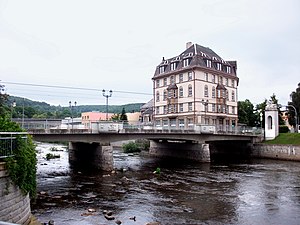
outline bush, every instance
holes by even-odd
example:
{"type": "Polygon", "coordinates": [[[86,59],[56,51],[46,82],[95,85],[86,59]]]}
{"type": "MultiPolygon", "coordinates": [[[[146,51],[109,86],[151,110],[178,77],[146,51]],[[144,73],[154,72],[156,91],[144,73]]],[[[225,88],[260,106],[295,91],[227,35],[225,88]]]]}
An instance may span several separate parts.
{"type": "MultiPolygon", "coordinates": [[[[25,193],[29,193],[31,198],[34,198],[36,195],[36,161],[37,163],[36,157],[35,146],[31,136],[27,134],[27,139],[23,139],[22,137],[17,137],[17,148],[14,148],[13,151],[14,156],[6,159],[7,167],[10,177],[15,184],[25,193]]],[[[21,132],[23,131],[17,123],[10,121],[10,118],[4,115],[0,115],[0,131],[7,132],[21,132]]]]}
{"type": "Polygon", "coordinates": [[[279,128],[279,133],[288,133],[290,131],[288,127],[285,125],[280,125],[279,128]]]}
{"type": "Polygon", "coordinates": [[[123,144],[122,147],[124,152],[126,153],[130,153],[139,152],[141,151],[140,147],[137,143],[130,141],[132,142],[126,143],[128,144],[123,144]]]}

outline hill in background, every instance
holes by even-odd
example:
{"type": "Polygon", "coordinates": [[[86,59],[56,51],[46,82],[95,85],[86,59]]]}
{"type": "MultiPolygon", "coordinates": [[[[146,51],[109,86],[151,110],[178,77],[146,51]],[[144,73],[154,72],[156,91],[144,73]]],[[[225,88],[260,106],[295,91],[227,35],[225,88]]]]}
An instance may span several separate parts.
{"type": "MultiPolygon", "coordinates": [[[[23,105],[24,107],[24,118],[63,118],[71,116],[71,112],[70,107],[54,106],[49,104],[45,102],[33,101],[32,100],[15,96],[9,96],[8,101],[9,107],[14,100],[17,106],[12,109],[13,118],[21,118],[23,115],[23,105]]],[[[133,104],[115,105],[109,105],[108,110],[109,113],[120,114],[124,108],[126,112],[139,112],[141,106],[146,103],[131,103],[133,104]]],[[[106,112],[106,105],[79,105],[72,108],[72,112],[74,117],[80,116],[81,112],[88,112],[93,111],[106,112]]]]}

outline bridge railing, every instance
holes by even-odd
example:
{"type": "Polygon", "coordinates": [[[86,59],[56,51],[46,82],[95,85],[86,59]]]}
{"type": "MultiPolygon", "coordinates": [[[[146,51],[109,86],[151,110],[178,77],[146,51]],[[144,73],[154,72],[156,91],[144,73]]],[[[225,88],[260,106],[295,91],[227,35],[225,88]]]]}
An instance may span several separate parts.
{"type": "Polygon", "coordinates": [[[13,156],[14,155],[13,152],[15,148],[17,148],[18,143],[17,142],[17,137],[21,137],[23,139],[27,139],[27,134],[29,133],[23,132],[0,132],[0,159],[2,159],[13,156]]]}

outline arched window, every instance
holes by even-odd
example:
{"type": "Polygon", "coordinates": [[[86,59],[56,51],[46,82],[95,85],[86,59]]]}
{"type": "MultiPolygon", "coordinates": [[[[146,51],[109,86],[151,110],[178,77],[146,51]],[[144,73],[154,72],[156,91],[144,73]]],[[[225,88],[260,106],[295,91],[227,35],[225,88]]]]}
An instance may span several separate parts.
{"type": "Polygon", "coordinates": [[[270,116],[269,115],[267,120],[268,122],[268,129],[272,129],[272,117],[270,116]]]}
{"type": "Polygon", "coordinates": [[[179,91],[179,97],[183,97],[183,88],[184,87],[180,86],[179,91]]]}
{"type": "Polygon", "coordinates": [[[215,98],[216,96],[216,92],[215,87],[212,87],[212,98],[215,98]]]}
{"type": "Polygon", "coordinates": [[[160,100],[160,96],[158,95],[160,95],[158,90],[156,93],[156,101],[158,102],[160,100]]]}
{"type": "Polygon", "coordinates": [[[192,85],[189,85],[188,88],[188,96],[192,96],[192,85]]]}
{"type": "Polygon", "coordinates": [[[204,90],[204,96],[207,97],[208,97],[208,87],[209,86],[205,85],[204,90]]]}

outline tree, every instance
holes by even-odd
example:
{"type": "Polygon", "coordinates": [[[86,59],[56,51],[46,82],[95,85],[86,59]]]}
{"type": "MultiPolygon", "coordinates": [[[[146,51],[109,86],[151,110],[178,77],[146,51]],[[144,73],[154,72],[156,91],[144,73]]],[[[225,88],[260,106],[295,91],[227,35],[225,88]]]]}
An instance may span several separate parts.
{"type": "MultiPolygon", "coordinates": [[[[294,91],[290,94],[291,102],[288,102],[288,105],[293,105],[297,111],[297,115],[299,116],[300,108],[300,83],[298,83],[298,88],[297,86],[296,91],[294,91]]],[[[295,115],[296,115],[295,111],[292,107],[288,107],[289,113],[288,111],[289,123],[294,126],[296,125],[295,115]]],[[[299,118],[297,118],[298,122],[299,125],[299,118]]]]}
{"type": "Polygon", "coordinates": [[[123,108],[120,116],[120,120],[122,121],[126,121],[127,123],[128,119],[126,113],[125,108],[123,108]]]}
{"type": "Polygon", "coordinates": [[[238,104],[238,119],[239,123],[245,124],[248,126],[255,126],[257,125],[255,121],[256,121],[256,117],[254,111],[254,107],[250,100],[246,99],[245,101],[239,101],[238,104]]]}

